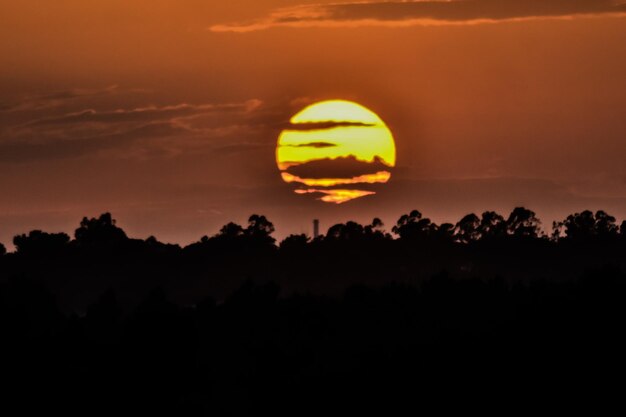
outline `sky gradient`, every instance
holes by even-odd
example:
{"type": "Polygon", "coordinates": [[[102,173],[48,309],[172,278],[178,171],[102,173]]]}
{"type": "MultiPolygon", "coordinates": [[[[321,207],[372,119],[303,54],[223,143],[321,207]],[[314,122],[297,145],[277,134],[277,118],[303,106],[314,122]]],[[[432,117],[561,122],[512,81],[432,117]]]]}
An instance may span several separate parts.
{"type": "Polygon", "coordinates": [[[626,218],[626,20],[624,3],[601,0],[489,0],[352,3],[321,1],[314,5],[288,0],[232,0],[228,2],[193,0],[57,0],[53,2],[4,0],[0,2],[0,186],[0,241],[9,247],[13,236],[33,229],[73,232],[82,217],[110,211],[130,236],[145,238],[151,234],[164,241],[185,244],[214,233],[228,221],[244,222],[251,213],[265,214],[277,227],[278,238],[291,233],[311,233],[311,219],[320,218],[323,230],[338,221],[384,219],[388,231],[401,214],[417,208],[436,222],[455,222],[466,213],[494,210],[507,214],[518,204],[535,210],[548,230],[552,221],[584,209],[604,209],[621,220],[626,218]],[[394,133],[398,159],[390,181],[377,194],[337,206],[316,201],[311,195],[297,195],[282,180],[275,162],[276,141],[292,116],[308,104],[329,99],[355,100],[378,114],[394,133]]]}

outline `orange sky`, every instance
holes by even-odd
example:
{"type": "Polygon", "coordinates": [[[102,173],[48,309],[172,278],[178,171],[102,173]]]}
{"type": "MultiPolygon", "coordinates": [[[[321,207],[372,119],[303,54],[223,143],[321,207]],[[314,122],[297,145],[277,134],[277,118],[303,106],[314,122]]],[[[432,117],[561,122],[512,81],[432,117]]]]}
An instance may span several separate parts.
{"type": "Polygon", "coordinates": [[[0,1],[0,242],[8,245],[15,234],[34,229],[72,232],[81,218],[110,210],[130,236],[147,237],[150,233],[165,241],[188,243],[232,220],[242,222],[253,212],[264,214],[277,225],[279,234],[309,232],[311,218],[321,217],[323,229],[336,221],[384,219],[389,230],[399,216],[415,208],[437,221],[456,221],[464,214],[492,209],[506,213],[519,203],[534,209],[548,227],[552,220],[583,209],[605,209],[620,219],[626,218],[626,24],[622,6],[601,0],[570,2],[562,0],[464,0],[441,9],[441,5],[382,4],[300,7],[301,1],[228,0],[54,0],[0,1]],[[296,193],[282,181],[273,159],[277,136],[294,113],[313,101],[336,98],[358,101],[380,115],[394,132],[398,159],[391,181],[377,194],[339,206],[321,203],[296,193]],[[250,29],[242,34],[232,28],[250,29]]]}

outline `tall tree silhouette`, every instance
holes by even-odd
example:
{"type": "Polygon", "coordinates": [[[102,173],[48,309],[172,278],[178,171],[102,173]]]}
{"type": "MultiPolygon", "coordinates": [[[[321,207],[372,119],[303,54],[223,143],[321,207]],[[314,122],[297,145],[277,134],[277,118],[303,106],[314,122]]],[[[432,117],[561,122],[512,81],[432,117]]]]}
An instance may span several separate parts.
{"type": "Polygon", "coordinates": [[[458,241],[463,243],[467,243],[478,240],[480,237],[480,226],[481,222],[479,218],[475,214],[471,213],[463,217],[457,224],[455,230],[456,230],[455,234],[458,241]]]}
{"type": "Polygon", "coordinates": [[[423,239],[430,235],[434,231],[434,226],[430,219],[424,217],[420,211],[416,210],[412,210],[409,214],[402,215],[398,220],[396,224],[392,229],[392,232],[400,236],[401,239],[406,240],[418,240],[423,239]]]}
{"type": "Polygon", "coordinates": [[[516,237],[535,238],[539,237],[540,231],[540,221],[536,216],[535,212],[532,211],[523,207],[516,207],[511,213],[506,222],[506,225],[508,234],[516,237]]]}
{"type": "Polygon", "coordinates": [[[505,236],[507,232],[507,223],[503,217],[499,214],[493,211],[487,211],[482,214],[478,230],[481,239],[488,239],[499,238],[505,236]]]}
{"type": "Polygon", "coordinates": [[[619,230],[616,224],[616,218],[610,215],[602,210],[596,211],[595,220],[596,218],[595,226],[596,232],[598,236],[607,238],[614,237],[618,234],[619,230]]]}
{"type": "Polygon", "coordinates": [[[268,245],[273,245],[276,239],[271,236],[275,230],[274,226],[265,216],[254,214],[248,218],[248,225],[245,231],[245,235],[247,236],[257,243],[268,245]]]}

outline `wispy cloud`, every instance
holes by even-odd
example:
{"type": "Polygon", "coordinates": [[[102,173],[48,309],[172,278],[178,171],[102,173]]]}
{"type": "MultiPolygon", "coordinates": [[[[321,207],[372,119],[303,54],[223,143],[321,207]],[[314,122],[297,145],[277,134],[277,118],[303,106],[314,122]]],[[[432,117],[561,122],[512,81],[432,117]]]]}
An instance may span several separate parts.
{"type": "Polygon", "coordinates": [[[77,100],[78,99],[108,96],[119,92],[119,88],[116,84],[100,89],[79,89],[81,88],[54,91],[49,93],[25,95],[18,103],[0,103],[0,113],[10,113],[32,111],[43,110],[60,107],[68,102],[77,100]]]}
{"type": "Polygon", "coordinates": [[[258,100],[254,99],[243,102],[220,104],[211,103],[199,104],[180,103],[175,105],[153,106],[111,110],[103,110],[91,108],[48,117],[40,117],[17,124],[0,126],[0,162],[19,162],[76,157],[105,151],[125,156],[140,155],[170,154],[185,148],[213,146],[217,148],[242,142],[246,139],[234,142],[227,139],[243,137],[242,130],[254,128],[241,124],[263,104],[258,100]]]}
{"type": "Polygon", "coordinates": [[[188,116],[196,116],[207,113],[219,111],[219,112],[246,111],[252,110],[261,104],[258,100],[251,100],[244,103],[224,104],[207,104],[195,105],[184,103],[175,105],[158,107],[159,106],[151,106],[129,109],[119,109],[111,111],[100,111],[93,109],[86,109],[78,112],[70,113],[58,117],[44,118],[29,122],[29,125],[34,126],[61,124],[94,123],[112,123],[145,122],[156,120],[170,119],[188,116]]]}
{"type": "Polygon", "coordinates": [[[242,33],[268,29],[275,27],[349,27],[372,26],[403,27],[421,25],[462,24],[540,18],[558,18],[591,15],[626,14],[626,2],[619,0],[419,0],[417,1],[382,1],[303,5],[275,10],[267,16],[251,22],[239,22],[211,26],[210,30],[216,32],[237,32],[242,33]]]}

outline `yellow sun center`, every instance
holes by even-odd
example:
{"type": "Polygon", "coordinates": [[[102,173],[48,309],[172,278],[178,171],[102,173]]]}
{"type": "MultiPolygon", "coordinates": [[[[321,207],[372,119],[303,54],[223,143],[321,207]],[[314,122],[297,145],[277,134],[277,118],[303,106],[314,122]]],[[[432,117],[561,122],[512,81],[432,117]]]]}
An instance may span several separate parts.
{"type": "Polygon", "coordinates": [[[389,169],[395,166],[396,154],[394,139],[389,129],[379,116],[370,110],[356,103],[343,100],[332,100],[316,103],[307,107],[291,118],[289,127],[280,134],[276,152],[277,165],[285,182],[301,184],[295,193],[302,194],[317,193],[322,194],[321,201],[339,203],[376,193],[370,190],[333,188],[337,186],[373,184],[387,182],[391,176],[389,169]]]}

